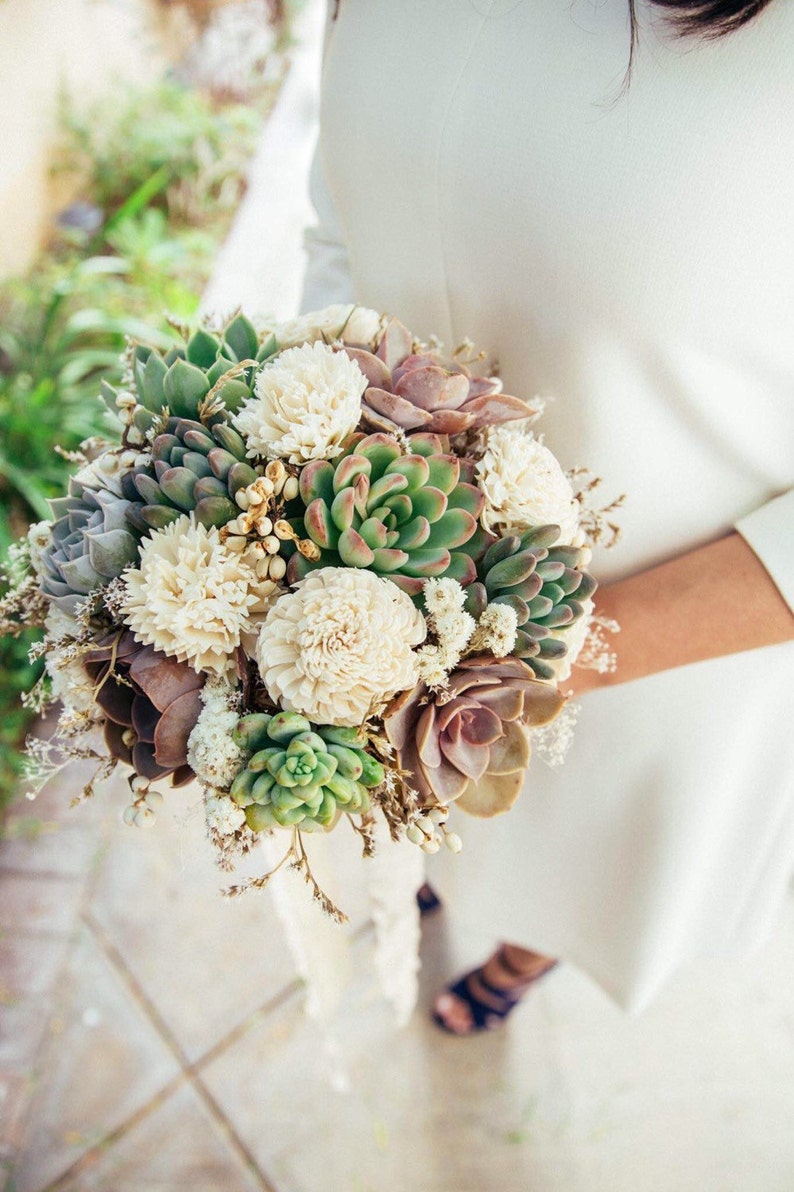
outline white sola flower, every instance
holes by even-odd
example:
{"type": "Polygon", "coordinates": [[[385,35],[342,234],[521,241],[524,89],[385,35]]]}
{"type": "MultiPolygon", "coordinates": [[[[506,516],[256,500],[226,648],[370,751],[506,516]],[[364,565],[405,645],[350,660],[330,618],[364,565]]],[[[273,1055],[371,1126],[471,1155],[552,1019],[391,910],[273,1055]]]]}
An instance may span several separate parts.
{"type": "Polygon", "coordinates": [[[344,440],[355,430],[361,415],[361,397],[369,382],[358,367],[346,354],[318,341],[284,351],[263,367],[257,378],[254,397],[246,402],[232,421],[247,442],[248,457],[287,458],[291,464],[301,465],[312,459],[328,459],[340,454],[344,440]]]}
{"type": "Polygon", "coordinates": [[[292,593],[286,594],[271,609],[261,629],[257,649],[259,669],[271,698],[285,710],[297,711],[320,725],[358,726],[396,693],[415,686],[418,676],[416,658],[412,648],[425,640],[425,620],[405,592],[390,581],[361,568],[324,568],[309,574],[292,593]]]}
{"type": "Polygon", "coordinates": [[[286,348],[304,343],[312,343],[318,340],[328,341],[341,339],[345,343],[373,346],[385,321],[379,313],[371,309],[350,304],[334,304],[327,307],[301,315],[277,326],[274,332],[280,348],[286,348]]]}
{"type": "Polygon", "coordinates": [[[496,533],[550,524],[560,525],[559,542],[568,544],[580,542],[579,507],[570,484],[555,456],[531,434],[519,428],[500,426],[489,429],[485,453],[477,465],[478,483],[486,498],[482,520],[486,528],[496,533]]]}
{"type": "Polygon", "coordinates": [[[121,605],[124,619],[138,640],[201,671],[220,675],[230,670],[243,635],[253,632],[255,614],[263,612],[271,598],[270,587],[257,579],[256,572],[221,542],[217,528],[208,529],[185,516],[154,534],[140,546],[140,566],[124,574],[126,596],[121,605]]]}

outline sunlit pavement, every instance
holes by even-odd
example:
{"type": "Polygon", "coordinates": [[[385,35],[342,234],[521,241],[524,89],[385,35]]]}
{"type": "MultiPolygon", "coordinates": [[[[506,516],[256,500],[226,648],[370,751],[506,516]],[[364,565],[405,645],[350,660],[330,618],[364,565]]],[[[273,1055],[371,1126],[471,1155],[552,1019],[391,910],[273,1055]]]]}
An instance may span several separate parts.
{"type": "MultiPolygon", "coordinates": [[[[35,803],[18,804],[0,854],[0,1158],[6,1163],[8,1192],[243,1192],[778,1192],[794,1190],[794,899],[785,907],[775,936],[760,955],[742,965],[703,964],[682,974],[640,1018],[626,1018],[584,976],[562,966],[500,1032],[466,1042],[442,1035],[427,1021],[426,1004],[442,979],[478,958],[492,941],[475,937],[444,908],[425,924],[422,1003],[410,1026],[398,1032],[364,965],[332,1029],[344,1061],[346,1089],[322,1034],[302,1013],[303,993],[266,894],[225,901],[204,835],[196,791],[174,793],[152,832],[135,831],[121,823],[127,788],[118,781],[91,804],[68,808],[79,781],[66,775],[35,803]]],[[[305,8],[302,47],[253,167],[250,189],[207,294],[205,308],[291,315],[298,300],[301,230],[308,217],[305,179],[314,133],[314,97],[322,3],[305,8]]]]}

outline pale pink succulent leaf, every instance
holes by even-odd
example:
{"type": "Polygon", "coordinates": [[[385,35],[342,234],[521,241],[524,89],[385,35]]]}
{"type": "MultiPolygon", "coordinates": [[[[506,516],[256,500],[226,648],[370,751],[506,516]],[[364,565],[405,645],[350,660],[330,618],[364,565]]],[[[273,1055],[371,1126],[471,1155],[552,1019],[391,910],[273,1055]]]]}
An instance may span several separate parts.
{"type": "Polygon", "coordinates": [[[399,366],[412,352],[413,340],[411,333],[398,319],[392,318],[388,324],[378,347],[376,355],[385,363],[390,372],[399,366]]]}
{"type": "Polygon", "coordinates": [[[524,710],[522,716],[523,723],[533,727],[540,727],[553,721],[560,712],[566,701],[557,689],[545,682],[536,680],[530,684],[525,692],[524,710]]]}
{"type": "Polygon", "coordinates": [[[462,410],[447,410],[436,410],[432,416],[429,429],[439,435],[454,435],[462,432],[475,424],[475,416],[462,410]]]}
{"type": "Polygon", "coordinates": [[[469,743],[476,746],[489,746],[501,736],[503,731],[501,720],[495,712],[480,703],[475,709],[466,711],[458,718],[461,736],[469,743]]]}
{"type": "Polygon", "coordinates": [[[424,410],[431,412],[442,410],[457,410],[466,400],[469,394],[469,384],[467,378],[458,374],[450,374],[435,365],[425,365],[404,373],[396,383],[394,387],[397,394],[424,410]]]}
{"type": "Polygon", "coordinates": [[[510,723],[505,726],[506,731],[502,737],[491,746],[487,770],[490,775],[503,776],[519,771],[523,773],[529,764],[531,755],[531,746],[528,732],[520,724],[510,723]]]}
{"type": "Polygon", "coordinates": [[[480,746],[473,745],[464,738],[456,740],[445,736],[440,739],[440,748],[448,762],[467,779],[477,780],[487,771],[489,760],[489,750],[480,746]]]}
{"type": "Polygon", "coordinates": [[[364,402],[366,407],[390,420],[392,425],[407,431],[413,430],[430,424],[432,420],[432,415],[402,397],[386,391],[381,388],[369,388],[364,395],[364,402]]]}
{"type": "Polygon", "coordinates": [[[500,393],[500,394],[478,396],[464,403],[462,411],[472,416],[476,426],[495,425],[519,419],[530,418],[536,411],[521,399],[500,393]]]}
{"type": "Polygon", "coordinates": [[[382,359],[367,350],[353,347],[347,346],[341,349],[351,360],[355,362],[368,381],[370,386],[374,386],[383,389],[389,389],[391,385],[391,372],[382,359]]]}
{"type": "Polygon", "coordinates": [[[199,689],[187,692],[169,704],[160,719],[154,734],[155,756],[158,764],[172,770],[185,762],[188,739],[199,717],[202,707],[199,689]]]}
{"type": "Polygon", "coordinates": [[[470,782],[459,797],[455,805],[468,814],[478,818],[490,818],[508,811],[515,803],[521,791],[523,783],[523,772],[517,772],[506,776],[485,774],[477,783],[470,782]]]}
{"type": "Polygon", "coordinates": [[[416,725],[416,748],[421,759],[424,764],[431,767],[436,767],[440,765],[442,760],[437,729],[435,725],[435,712],[433,704],[424,708],[416,725]]]}
{"type": "Polygon", "coordinates": [[[159,711],[164,712],[172,702],[186,693],[202,687],[203,678],[191,667],[166,656],[150,647],[145,647],[136,654],[129,667],[129,676],[138,686],[159,711]]]}

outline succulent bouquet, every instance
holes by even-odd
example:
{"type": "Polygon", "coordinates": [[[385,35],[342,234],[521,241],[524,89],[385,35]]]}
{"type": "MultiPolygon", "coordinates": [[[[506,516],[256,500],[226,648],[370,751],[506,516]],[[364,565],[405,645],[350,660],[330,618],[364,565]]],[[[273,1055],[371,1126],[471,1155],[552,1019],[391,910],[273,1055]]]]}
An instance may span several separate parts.
{"type": "MultiPolygon", "coordinates": [[[[262,332],[240,313],[221,328],[178,329],[181,341],[165,354],[143,344],[129,345],[125,378],[118,391],[103,382],[103,397],[119,425],[115,439],[84,443],[66,496],[52,502],[53,522],[36,525],[15,551],[13,585],[2,606],[4,632],[41,624],[46,671],[38,698],[63,705],[52,739],[30,743],[32,778],[42,781],[69,758],[94,758],[97,768],[83,795],[121,763],[130,767],[128,824],[151,824],[165,785],[201,784],[209,835],[226,869],[263,834],[287,830],[285,858],[313,883],[302,837],[349,821],[372,852],[375,815],[429,853],[461,843],[446,826],[451,804],[477,817],[507,811],[520,792],[534,731],[554,720],[566,702],[558,689],[586,638],[596,584],[586,569],[593,521],[554,456],[530,428],[539,411],[503,390],[467,342],[446,358],[437,344],[420,344],[399,321],[359,307],[332,307],[262,332]]],[[[315,885],[315,893],[334,914],[335,907],[315,885]]]]}

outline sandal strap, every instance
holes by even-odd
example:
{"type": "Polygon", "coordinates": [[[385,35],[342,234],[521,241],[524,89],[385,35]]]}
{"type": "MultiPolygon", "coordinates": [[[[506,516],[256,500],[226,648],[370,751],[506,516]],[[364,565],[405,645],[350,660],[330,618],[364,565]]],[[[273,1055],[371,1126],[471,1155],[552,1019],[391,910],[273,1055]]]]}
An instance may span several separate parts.
{"type": "Polygon", "coordinates": [[[555,958],[535,973],[528,975],[520,971],[510,960],[507,953],[507,945],[503,943],[497,948],[496,957],[501,967],[512,977],[516,979],[514,987],[525,989],[555,968],[559,963],[555,958]]]}
{"type": "MultiPolygon", "coordinates": [[[[447,988],[447,993],[465,1003],[471,1015],[473,1034],[490,1028],[503,1021],[522,1000],[530,986],[553,969],[558,963],[555,959],[538,973],[528,977],[523,977],[508,989],[496,987],[484,977],[484,966],[471,970],[447,988]],[[485,1003],[472,987],[472,977],[492,1000],[485,1003]]],[[[504,956],[504,945],[500,945],[497,953],[500,962],[511,975],[520,976],[504,956]]],[[[435,1022],[444,1029],[449,1030],[441,1015],[434,1013],[435,1022]]]]}

